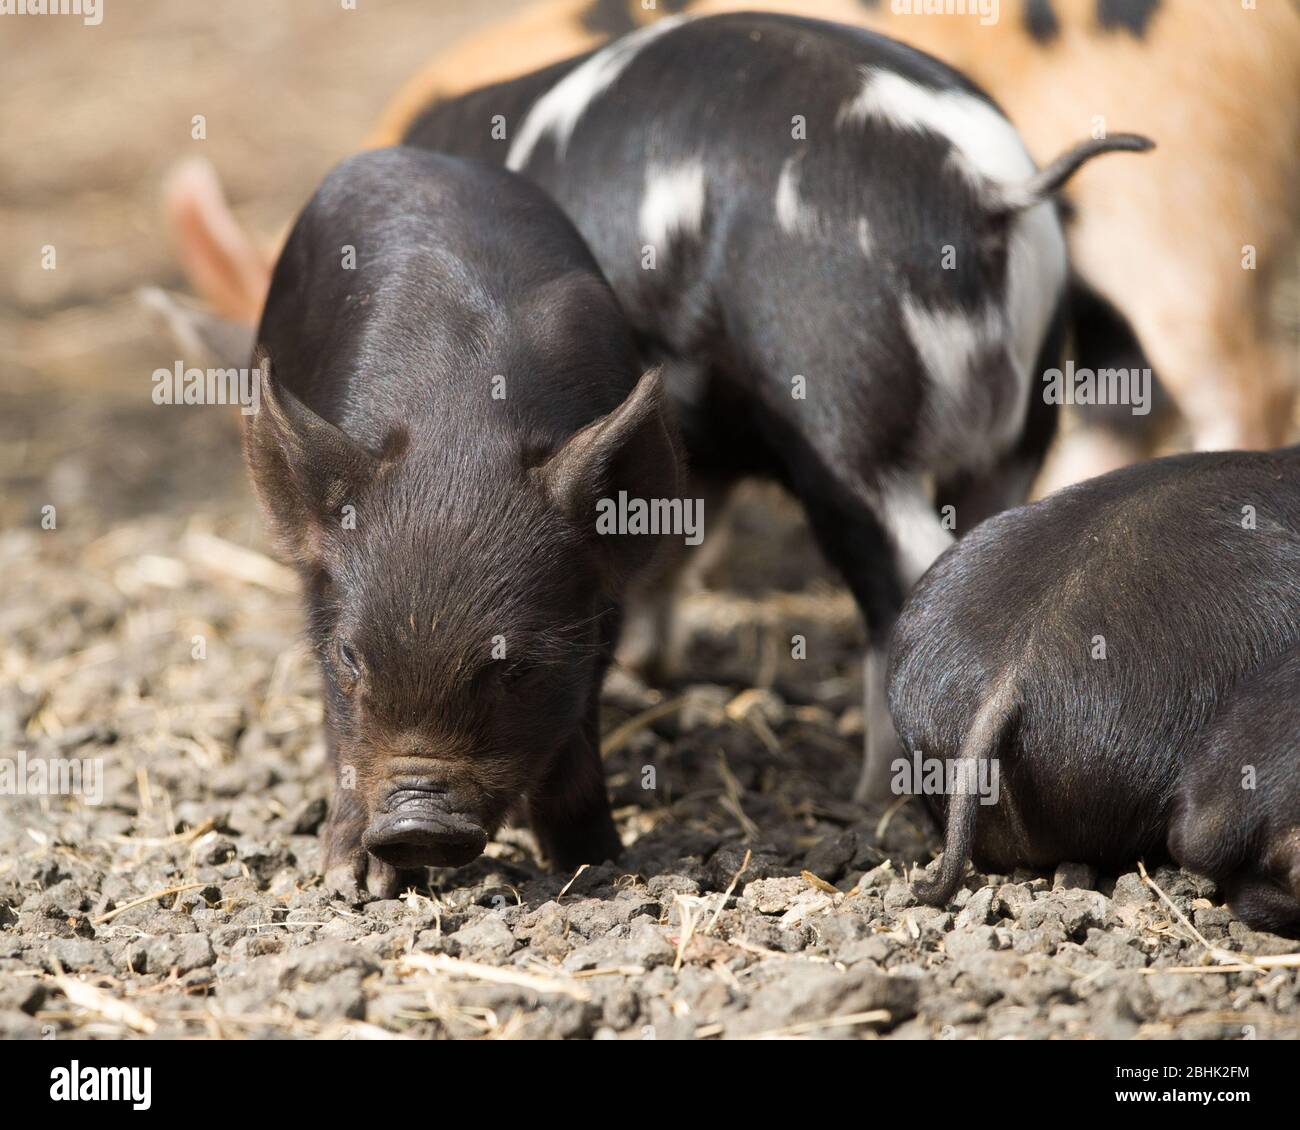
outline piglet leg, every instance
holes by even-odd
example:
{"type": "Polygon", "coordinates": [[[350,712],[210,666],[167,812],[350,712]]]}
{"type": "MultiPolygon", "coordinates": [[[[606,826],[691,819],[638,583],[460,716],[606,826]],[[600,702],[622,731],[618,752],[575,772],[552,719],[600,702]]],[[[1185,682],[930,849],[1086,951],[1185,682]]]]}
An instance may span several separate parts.
{"type": "Polygon", "coordinates": [[[583,864],[594,864],[617,858],[622,847],[611,817],[598,743],[594,740],[594,726],[562,749],[544,783],[528,800],[528,813],[531,826],[545,855],[553,866],[563,870],[572,870],[583,864]]]}
{"type": "MultiPolygon", "coordinates": [[[[899,590],[905,594],[912,588],[933,562],[953,541],[953,534],[941,523],[919,477],[909,476],[888,482],[871,504],[888,536],[899,590]]],[[[887,642],[893,626],[893,617],[886,623],[868,613],[869,648],[864,658],[864,709],[865,741],[863,768],[854,794],[860,804],[890,799],[889,766],[901,750],[889,711],[887,685],[887,642]]]]}
{"type": "Polygon", "coordinates": [[[363,891],[377,899],[394,898],[401,886],[402,875],[398,870],[365,850],[360,841],[369,821],[359,792],[354,788],[346,788],[336,782],[328,818],[321,831],[325,888],[348,899],[363,901],[363,891]]]}

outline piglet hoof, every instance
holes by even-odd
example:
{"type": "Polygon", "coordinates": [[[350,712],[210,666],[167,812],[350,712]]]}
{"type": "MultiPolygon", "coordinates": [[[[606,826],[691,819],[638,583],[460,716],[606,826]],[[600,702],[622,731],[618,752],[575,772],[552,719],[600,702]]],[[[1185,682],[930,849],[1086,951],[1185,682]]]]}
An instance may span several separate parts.
{"type": "Polygon", "coordinates": [[[397,869],[366,853],[358,857],[326,869],[324,884],[326,891],[354,904],[361,904],[368,901],[394,898],[402,886],[402,876],[397,869]]]}
{"type": "Polygon", "coordinates": [[[360,868],[349,861],[326,869],[323,884],[325,891],[332,896],[354,905],[363,902],[362,887],[364,876],[360,874],[360,868]]]}
{"type": "Polygon", "coordinates": [[[353,840],[347,833],[346,829],[341,829],[331,821],[321,831],[323,859],[324,885],[328,892],[354,904],[362,902],[367,878],[367,863],[365,850],[360,847],[359,840],[353,840]]]}
{"type": "Polygon", "coordinates": [[[330,816],[321,832],[326,890],[357,905],[370,899],[386,899],[394,897],[399,889],[401,877],[397,869],[367,852],[360,841],[366,824],[345,798],[336,797],[330,816]]]}
{"type": "Polygon", "coordinates": [[[398,869],[367,853],[365,882],[367,891],[372,898],[378,900],[392,899],[396,896],[402,885],[402,877],[398,869]]]}
{"type": "Polygon", "coordinates": [[[422,886],[427,879],[427,873],[422,869],[411,870],[399,869],[368,852],[357,843],[349,848],[347,839],[326,840],[324,886],[326,891],[354,905],[361,905],[368,901],[392,899],[405,888],[422,886]]]}

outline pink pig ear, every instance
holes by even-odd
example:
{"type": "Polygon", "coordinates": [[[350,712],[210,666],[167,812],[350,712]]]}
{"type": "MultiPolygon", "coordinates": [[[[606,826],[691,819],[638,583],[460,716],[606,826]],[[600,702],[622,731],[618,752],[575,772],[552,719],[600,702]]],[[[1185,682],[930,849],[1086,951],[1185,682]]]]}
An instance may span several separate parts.
{"type": "Polygon", "coordinates": [[[287,554],[305,565],[319,559],[317,532],[342,506],[356,499],[381,468],[385,459],[399,456],[404,445],[404,434],[393,433],[382,456],[377,458],[328,421],[324,420],[273,379],[267,354],[260,349],[253,364],[260,374],[258,410],[246,420],[243,445],[255,487],[271,523],[287,554]]]}
{"type": "Polygon", "coordinates": [[[628,535],[603,535],[596,533],[597,503],[625,491],[632,497],[647,499],[676,497],[684,479],[679,438],[658,368],[644,374],[628,397],[615,410],[575,433],[534,472],[552,504],[607,551],[618,575],[637,568],[657,546],[656,538],[628,535]]]}
{"type": "Polygon", "coordinates": [[[256,324],[271,282],[271,257],[254,244],[230,209],[215,170],[205,159],[195,158],[178,165],[168,175],[162,191],[165,217],[180,264],[195,291],[217,315],[242,323],[256,324]]]}

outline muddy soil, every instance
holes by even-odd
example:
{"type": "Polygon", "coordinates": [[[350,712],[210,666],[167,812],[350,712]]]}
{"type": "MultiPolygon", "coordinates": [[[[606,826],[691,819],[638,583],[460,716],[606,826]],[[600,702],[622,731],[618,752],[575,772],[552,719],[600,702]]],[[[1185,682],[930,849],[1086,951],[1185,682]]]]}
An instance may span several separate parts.
{"type": "Polygon", "coordinates": [[[938,839],[917,803],[865,809],[850,802],[861,742],[857,620],[850,600],[813,554],[795,509],[772,489],[748,492],[731,549],[681,602],[675,680],[654,688],[616,671],[604,697],[608,780],[626,853],[618,863],[561,875],[543,870],[528,832],[507,829],[481,860],[387,901],[345,901],[322,888],[316,836],[328,797],[316,674],[301,635],[293,576],[272,560],[240,463],[236,423],[228,409],[152,405],[150,373],[175,361],[174,348],[132,300],[136,286],[179,284],[156,216],[158,182],[169,163],[199,149],[223,171],[243,220],[270,236],[332,162],[349,150],[399,78],[439,42],[484,16],[473,4],[402,3],[207,6],[109,2],[102,27],[5,22],[9,98],[0,102],[0,220],[16,235],[18,270],[0,277],[0,758],[81,759],[102,768],[102,795],[0,797],[0,1037],[428,1037],[713,1038],[767,1035],[856,1038],[1294,1038],[1300,1035],[1300,970],[1214,971],[1211,949],[1258,957],[1294,951],[1296,942],[1249,931],[1223,908],[1211,884],[1168,867],[1108,876],[1066,863],[1052,874],[970,875],[951,911],[916,905],[906,878],[933,861],[938,839]],[[191,116],[202,113],[209,139],[191,140],[191,116]],[[793,634],[807,637],[807,659],[789,657],[793,634]],[[42,270],[44,246],[56,247],[57,268],[42,270]]]}

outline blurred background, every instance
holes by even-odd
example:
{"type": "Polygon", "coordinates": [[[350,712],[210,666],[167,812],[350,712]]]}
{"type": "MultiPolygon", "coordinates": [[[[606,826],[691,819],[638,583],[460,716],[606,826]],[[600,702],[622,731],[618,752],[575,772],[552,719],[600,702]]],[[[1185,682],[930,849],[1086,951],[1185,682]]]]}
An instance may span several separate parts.
{"type": "Polygon", "coordinates": [[[230,493],[245,502],[233,417],[217,407],[174,413],[163,427],[149,398],[152,371],[173,364],[175,348],[133,296],[144,284],[185,289],[159,213],[162,183],[167,170],[184,157],[205,156],[220,171],[240,220],[267,242],[275,238],[335,161],[357,148],[381,109],[411,72],[453,38],[523,6],[513,0],[363,0],[351,11],[335,0],[267,4],[262,0],[224,0],[219,4],[103,0],[103,22],[87,27],[77,16],[3,17],[0,27],[7,96],[0,103],[0,221],[8,269],[0,277],[0,525],[28,524],[57,496],[63,524],[105,523],[140,511],[188,509],[201,500],[216,504],[230,493]],[[206,140],[191,137],[193,116],[206,118],[206,140]],[[45,247],[54,248],[55,269],[43,269],[45,247]]]}

